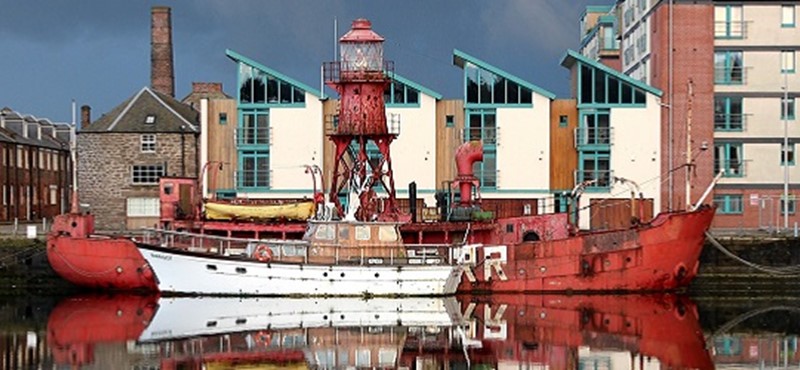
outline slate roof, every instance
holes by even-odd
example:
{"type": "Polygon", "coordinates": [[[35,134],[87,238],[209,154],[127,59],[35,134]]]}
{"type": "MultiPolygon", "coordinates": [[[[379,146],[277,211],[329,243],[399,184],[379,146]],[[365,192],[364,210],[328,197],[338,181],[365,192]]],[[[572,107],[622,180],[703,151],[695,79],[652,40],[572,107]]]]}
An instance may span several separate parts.
{"type": "Polygon", "coordinates": [[[62,150],[69,147],[69,139],[57,138],[52,136],[52,130],[57,133],[64,129],[69,130],[69,126],[65,124],[54,123],[48,119],[39,119],[32,115],[23,115],[7,107],[1,109],[6,126],[6,128],[0,128],[0,141],[48,148],[62,150]],[[38,128],[44,128],[40,139],[39,139],[38,128]],[[24,132],[27,128],[28,133],[28,137],[25,137],[24,132]]]}
{"type": "Polygon", "coordinates": [[[124,133],[182,133],[181,126],[184,132],[199,132],[199,113],[187,105],[180,102],[171,96],[154,91],[148,87],[144,87],[139,92],[116,107],[89,125],[81,129],[81,133],[103,133],[107,132],[124,133]],[[155,116],[154,123],[145,123],[148,116],[155,116]]]}

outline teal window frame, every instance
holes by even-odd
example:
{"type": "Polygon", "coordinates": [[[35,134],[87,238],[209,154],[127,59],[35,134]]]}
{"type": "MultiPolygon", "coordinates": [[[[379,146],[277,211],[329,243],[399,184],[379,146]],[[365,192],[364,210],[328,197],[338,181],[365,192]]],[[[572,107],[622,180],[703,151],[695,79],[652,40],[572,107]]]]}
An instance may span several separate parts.
{"type": "Polygon", "coordinates": [[[576,142],[579,150],[598,151],[610,151],[611,141],[611,118],[609,109],[584,109],[580,111],[580,125],[577,133],[576,142]],[[600,118],[605,117],[605,119],[600,118]]]}
{"type": "Polygon", "coordinates": [[[419,107],[420,103],[420,98],[421,92],[417,89],[396,80],[391,80],[393,81],[384,88],[384,102],[387,107],[419,107]]]}
{"type": "Polygon", "coordinates": [[[563,128],[568,127],[568,116],[566,115],[560,115],[559,118],[559,127],[563,128]]]}
{"type": "Polygon", "coordinates": [[[464,141],[478,140],[483,143],[483,147],[484,157],[482,161],[477,162],[472,166],[483,190],[497,190],[497,117],[495,109],[477,108],[466,109],[466,115],[464,135],[464,141]]]}
{"type": "Polygon", "coordinates": [[[238,155],[238,172],[236,180],[236,191],[265,191],[270,189],[271,176],[270,175],[270,155],[269,150],[263,150],[254,149],[250,150],[239,150],[238,155]],[[253,160],[252,170],[248,168],[248,163],[253,160]],[[260,168],[261,163],[265,163],[265,168],[260,168]],[[252,171],[252,177],[250,174],[252,171]]]}
{"type": "Polygon", "coordinates": [[[740,96],[715,96],[714,103],[714,131],[733,132],[742,132],[744,128],[744,115],[743,98],[740,96]]]}
{"type": "Polygon", "coordinates": [[[714,202],[717,206],[717,213],[720,214],[734,215],[735,214],[742,214],[744,209],[743,196],[740,194],[716,194],[713,199],[714,202]]]}
{"type": "Polygon", "coordinates": [[[745,82],[744,51],[740,50],[723,50],[714,52],[714,83],[718,85],[743,85],[745,82]]]}
{"type": "Polygon", "coordinates": [[[454,127],[455,125],[454,119],[454,115],[446,115],[445,118],[445,126],[448,127],[454,127]]]}
{"type": "Polygon", "coordinates": [[[782,97],[780,99],[780,109],[781,115],[780,113],[781,120],[795,120],[795,113],[796,109],[795,104],[795,98],[791,96],[787,100],[782,97]]]}
{"type": "Polygon", "coordinates": [[[781,57],[780,55],[781,63],[781,73],[795,74],[796,70],[796,54],[794,50],[781,50],[781,57]],[[785,62],[789,61],[789,63],[785,62]]]}
{"type": "Polygon", "coordinates": [[[254,149],[255,147],[270,146],[270,113],[268,109],[238,109],[239,117],[237,131],[237,147],[248,149],[254,149]],[[260,120],[264,117],[264,121],[260,120]],[[252,119],[247,118],[252,116],[252,119]]]}
{"type": "Polygon", "coordinates": [[[788,150],[784,152],[784,146],[782,142],[780,145],[780,165],[782,166],[786,165],[791,166],[795,166],[795,143],[790,142],[788,145],[788,150]],[[785,158],[784,153],[786,153],[788,157],[788,164],[786,161],[787,158],[785,158]]]}
{"type": "Polygon", "coordinates": [[[715,143],[714,160],[714,173],[717,173],[721,170],[725,170],[723,177],[732,177],[739,178],[745,176],[744,165],[744,161],[743,144],[739,142],[729,142],[725,143],[715,143]]]}
{"type": "Polygon", "coordinates": [[[796,5],[782,5],[781,10],[781,28],[794,28],[796,25],[796,5]],[[786,22],[785,17],[787,10],[791,12],[791,20],[788,22],[786,22]]]}
{"type": "Polygon", "coordinates": [[[279,76],[272,74],[257,67],[240,61],[237,76],[237,101],[239,108],[282,107],[305,107],[305,96],[306,90],[295,85],[279,76]]]}
{"type": "Polygon", "coordinates": [[[642,89],[614,76],[591,65],[579,62],[577,68],[578,75],[577,94],[579,107],[646,107],[646,92],[642,89]]]}
{"type": "Polygon", "coordinates": [[[743,39],[745,34],[743,18],[744,16],[744,10],[743,5],[715,5],[714,37],[716,39],[743,39]],[[717,9],[724,9],[725,13],[724,20],[717,20],[717,9]],[[736,20],[733,19],[734,13],[734,9],[738,9],[739,14],[742,19],[736,20]],[[720,26],[724,26],[724,30],[720,30],[720,26]],[[736,23],[738,23],[738,29],[736,24],[736,23]]]}
{"type": "Polygon", "coordinates": [[[218,121],[220,125],[227,125],[228,120],[227,117],[227,112],[220,112],[218,116],[218,121]]]}
{"type": "Polygon", "coordinates": [[[464,88],[465,106],[476,108],[491,108],[499,106],[508,106],[529,107],[533,105],[533,90],[521,85],[506,77],[492,72],[467,61],[464,67],[464,88]]]}
{"type": "Polygon", "coordinates": [[[578,172],[576,178],[576,185],[588,180],[599,180],[596,182],[588,185],[586,188],[596,190],[606,190],[610,188],[612,175],[610,151],[606,150],[587,151],[579,151],[579,155],[578,172]],[[587,163],[592,163],[592,168],[587,168],[587,163]]]}

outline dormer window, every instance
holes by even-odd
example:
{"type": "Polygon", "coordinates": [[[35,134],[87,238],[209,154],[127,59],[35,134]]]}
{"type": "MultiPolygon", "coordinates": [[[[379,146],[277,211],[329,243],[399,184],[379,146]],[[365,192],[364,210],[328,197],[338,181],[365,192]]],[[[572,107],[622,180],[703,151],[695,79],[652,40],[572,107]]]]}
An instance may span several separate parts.
{"type": "Polygon", "coordinates": [[[154,115],[147,115],[145,119],[145,124],[155,124],[156,118],[156,116],[154,115]]]}

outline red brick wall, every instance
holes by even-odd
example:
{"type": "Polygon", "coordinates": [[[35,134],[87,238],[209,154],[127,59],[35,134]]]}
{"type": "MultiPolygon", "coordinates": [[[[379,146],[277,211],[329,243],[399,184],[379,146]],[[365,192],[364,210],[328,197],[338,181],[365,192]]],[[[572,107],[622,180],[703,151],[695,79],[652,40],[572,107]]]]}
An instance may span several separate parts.
{"type": "MultiPolygon", "coordinates": [[[[719,189],[715,192],[719,194],[742,195],[743,205],[741,214],[722,214],[717,211],[712,227],[716,229],[752,229],[763,228],[772,230],[776,227],[782,230],[784,223],[784,219],[780,203],[780,200],[783,194],[783,189],[764,189],[752,188],[750,189],[719,189]]],[[[789,213],[788,221],[790,230],[794,227],[795,222],[800,223],[800,201],[796,201],[794,214],[789,213]]]]}
{"type": "MultiPolygon", "coordinates": [[[[673,5],[673,90],[670,97],[669,79],[669,4],[662,2],[655,11],[651,23],[651,84],[664,92],[662,102],[671,106],[673,114],[672,141],[672,164],[670,168],[669,133],[669,109],[662,109],[662,173],[666,176],[669,171],[686,162],[688,106],[688,81],[692,80],[694,92],[691,107],[691,133],[693,153],[697,154],[702,143],[706,142],[709,149],[698,155],[691,176],[692,183],[691,200],[696,201],[704,191],[714,176],[713,171],[713,98],[714,94],[713,71],[714,40],[713,35],[713,6],[712,2],[682,3],[673,5]]],[[[686,171],[682,168],[673,172],[672,199],[672,209],[681,209],[686,206],[685,185],[686,171]]],[[[662,186],[662,209],[668,209],[670,196],[669,182],[665,179],[662,186]]]]}

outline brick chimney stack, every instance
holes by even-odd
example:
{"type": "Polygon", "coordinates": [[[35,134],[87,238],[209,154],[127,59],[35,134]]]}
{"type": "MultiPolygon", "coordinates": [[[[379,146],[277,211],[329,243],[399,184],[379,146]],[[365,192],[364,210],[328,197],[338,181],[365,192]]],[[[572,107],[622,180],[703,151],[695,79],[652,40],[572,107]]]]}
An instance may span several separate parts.
{"type": "Polygon", "coordinates": [[[216,82],[192,82],[192,91],[195,93],[222,93],[222,83],[216,82]]]}
{"type": "Polygon", "coordinates": [[[83,129],[87,128],[90,125],[91,121],[91,107],[87,105],[83,105],[82,107],[81,105],[81,115],[80,128],[83,129]]]}
{"type": "Polygon", "coordinates": [[[173,97],[175,96],[174,87],[173,54],[171,23],[171,8],[163,6],[154,6],[151,12],[151,86],[154,90],[173,97]]]}

